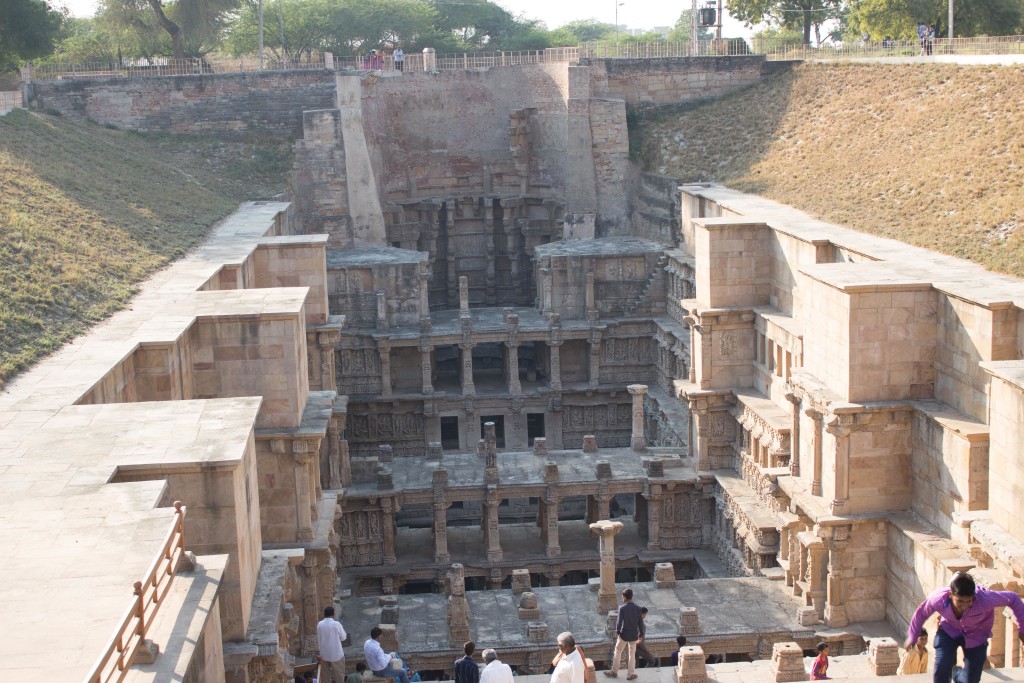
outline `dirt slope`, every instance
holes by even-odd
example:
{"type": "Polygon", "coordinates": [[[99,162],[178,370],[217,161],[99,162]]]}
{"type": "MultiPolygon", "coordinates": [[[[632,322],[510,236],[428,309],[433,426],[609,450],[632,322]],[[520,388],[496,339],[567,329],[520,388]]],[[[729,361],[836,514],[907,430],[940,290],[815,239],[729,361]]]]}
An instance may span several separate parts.
{"type": "Polygon", "coordinates": [[[14,373],[124,305],[147,275],[197,244],[211,227],[246,198],[267,198],[284,189],[284,172],[290,163],[287,143],[258,140],[225,144],[211,139],[142,136],[88,124],[73,124],[61,118],[17,110],[0,118],[0,387],[14,373]]]}
{"type": "Polygon", "coordinates": [[[887,236],[978,262],[993,270],[1024,276],[1024,209],[1024,67],[929,65],[812,65],[807,63],[751,89],[716,101],[684,108],[665,108],[642,115],[640,128],[641,160],[647,169],[687,180],[715,181],[798,207],[823,219],[866,232],[887,236]]]}

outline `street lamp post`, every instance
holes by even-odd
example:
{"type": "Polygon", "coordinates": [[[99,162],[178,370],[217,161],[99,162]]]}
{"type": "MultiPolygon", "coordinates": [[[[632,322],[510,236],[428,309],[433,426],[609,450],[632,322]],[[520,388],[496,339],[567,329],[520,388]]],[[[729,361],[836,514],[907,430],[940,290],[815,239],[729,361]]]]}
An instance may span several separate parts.
{"type": "MultiPolygon", "coordinates": [[[[615,7],[615,45],[618,50],[619,38],[619,32],[618,9],[619,7],[625,4],[625,2],[616,2],[615,7]]],[[[615,55],[618,56],[618,53],[615,55]]]]}

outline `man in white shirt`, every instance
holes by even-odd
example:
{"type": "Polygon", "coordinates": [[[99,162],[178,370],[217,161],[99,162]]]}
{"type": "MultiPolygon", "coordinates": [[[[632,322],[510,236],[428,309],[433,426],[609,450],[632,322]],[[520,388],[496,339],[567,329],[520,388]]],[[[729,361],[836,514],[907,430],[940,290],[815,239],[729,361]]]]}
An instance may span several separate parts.
{"type": "Polygon", "coordinates": [[[485,666],[480,676],[480,683],[513,683],[513,674],[510,666],[500,661],[495,650],[488,648],[483,651],[482,656],[485,663],[485,666]]]}
{"type": "Polygon", "coordinates": [[[324,609],[324,618],[317,624],[317,631],[319,654],[322,665],[322,671],[320,680],[324,683],[344,683],[345,677],[345,664],[343,642],[348,636],[342,624],[334,618],[335,611],[332,605],[324,609]]]}
{"type": "Polygon", "coordinates": [[[584,683],[586,665],[578,651],[574,637],[571,632],[563,632],[558,636],[557,640],[560,653],[549,683],[584,683]]]}
{"type": "Polygon", "coordinates": [[[368,667],[374,675],[381,677],[388,677],[397,679],[401,683],[410,683],[408,674],[403,666],[393,667],[392,663],[395,658],[394,654],[385,653],[379,641],[383,631],[378,625],[371,629],[370,637],[364,644],[364,655],[368,667]]]}
{"type": "Polygon", "coordinates": [[[396,70],[403,71],[404,67],[404,51],[399,47],[394,50],[393,56],[395,64],[396,70]]]}

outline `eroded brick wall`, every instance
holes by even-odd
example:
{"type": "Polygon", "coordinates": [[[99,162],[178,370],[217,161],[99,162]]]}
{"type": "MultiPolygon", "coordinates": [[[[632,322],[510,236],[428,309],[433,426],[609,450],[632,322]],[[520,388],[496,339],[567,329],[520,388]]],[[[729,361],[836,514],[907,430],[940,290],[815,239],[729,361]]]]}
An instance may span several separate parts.
{"type": "Polygon", "coordinates": [[[131,79],[111,78],[40,81],[32,84],[34,106],[57,109],[73,120],[87,120],[143,132],[197,133],[254,133],[301,137],[303,111],[335,107],[334,72],[320,70],[138,78],[131,79]]]}

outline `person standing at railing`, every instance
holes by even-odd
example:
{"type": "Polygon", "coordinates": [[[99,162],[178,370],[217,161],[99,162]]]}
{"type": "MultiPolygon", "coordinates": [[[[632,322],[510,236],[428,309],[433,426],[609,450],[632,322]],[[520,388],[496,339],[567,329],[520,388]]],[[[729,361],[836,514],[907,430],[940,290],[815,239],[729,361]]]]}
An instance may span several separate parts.
{"type": "Polygon", "coordinates": [[[343,625],[334,618],[335,611],[333,606],[329,606],[324,609],[324,619],[317,624],[317,635],[320,660],[322,665],[321,683],[345,683],[345,663],[343,643],[348,637],[343,625]]]}
{"type": "Polygon", "coordinates": [[[920,55],[923,56],[926,54],[926,49],[928,29],[927,25],[922,22],[918,24],[917,31],[920,47],[920,55]]]}
{"type": "Polygon", "coordinates": [[[933,43],[936,37],[936,29],[933,23],[928,28],[926,38],[926,54],[931,57],[933,50],[933,43]]]}
{"type": "Polygon", "coordinates": [[[396,47],[393,53],[393,56],[396,70],[400,71],[400,72],[404,70],[404,52],[400,47],[396,47]]]}

